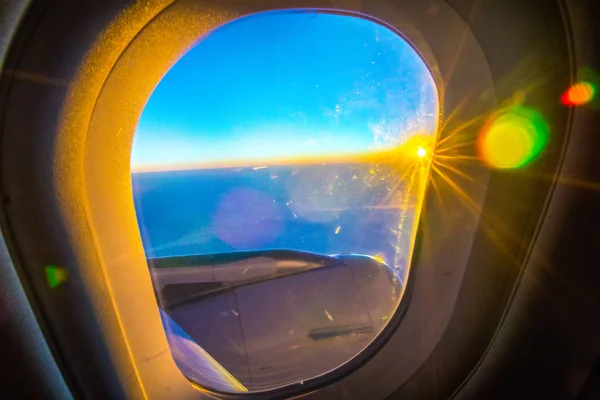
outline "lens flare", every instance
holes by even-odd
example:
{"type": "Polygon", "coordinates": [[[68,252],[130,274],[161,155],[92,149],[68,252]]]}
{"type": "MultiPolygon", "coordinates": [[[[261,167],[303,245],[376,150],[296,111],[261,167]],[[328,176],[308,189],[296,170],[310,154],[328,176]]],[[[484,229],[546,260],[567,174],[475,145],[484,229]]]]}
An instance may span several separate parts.
{"type": "Polygon", "coordinates": [[[578,106],[586,104],[590,102],[594,97],[596,93],[596,89],[593,84],[583,81],[574,84],[570,88],[566,90],[561,99],[562,103],[567,106],[578,106]]]}
{"type": "Polygon", "coordinates": [[[218,238],[223,242],[238,250],[244,250],[266,246],[281,234],[285,228],[278,203],[268,194],[262,191],[244,187],[239,187],[231,190],[222,197],[213,218],[213,227],[218,238]]]}
{"type": "Polygon", "coordinates": [[[62,268],[54,266],[46,266],[45,270],[46,274],[47,281],[50,288],[55,288],[67,280],[67,271],[62,268]]]}
{"type": "Polygon", "coordinates": [[[427,152],[423,147],[419,147],[417,151],[417,155],[421,158],[423,158],[427,153],[427,152]]]}
{"type": "Polygon", "coordinates": [[[572,107],[575,106],[580,106],[589,103],[593,99],[596,94],[596,88],[591,83],[587,82],[578,82],[566,90],[563,94],[561,100],[564,105],[572,107]]]}
{"type": "Polygon", "coordinates": [[[480,134],[478,140],[478,147],[479,157],[493,168],[506,169],[522,167],[538,156],[547,143],[548,137],[548,125],[539,112],[522,106],[514,106],[490,119],[480,134]]]}

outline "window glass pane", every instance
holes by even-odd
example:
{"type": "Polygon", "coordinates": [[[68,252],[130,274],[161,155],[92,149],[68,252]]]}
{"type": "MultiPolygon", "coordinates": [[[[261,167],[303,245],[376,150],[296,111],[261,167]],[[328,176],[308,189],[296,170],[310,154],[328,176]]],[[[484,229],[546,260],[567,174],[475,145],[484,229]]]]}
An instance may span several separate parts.
{"type": "Polygon", "coordinates": [[[406,281],[437,128],[438,98],[434,80],[420,55],[398,34],[374,22],[353,16],[303,11],[259,13],[225,24],[202,39],[167,72],[149,99],[137,127],[131,160],[135,207],[163,322],[174,358],[183,373],[202,386],[225,391],[260,391],[301,382],[331,371],[355,357],[381,332],[400,303],[406,281]]]}

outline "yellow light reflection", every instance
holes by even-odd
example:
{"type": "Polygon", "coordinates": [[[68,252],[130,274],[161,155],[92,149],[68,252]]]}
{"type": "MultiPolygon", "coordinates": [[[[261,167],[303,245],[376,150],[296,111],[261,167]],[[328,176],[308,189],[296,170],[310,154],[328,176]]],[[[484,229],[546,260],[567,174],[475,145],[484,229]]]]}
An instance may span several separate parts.
{"type": "Polygon", "coordinates": [[[538,155],[546,144],[548,136],[548,127],[545,121],[537,111],[520,106],[514,106],[494,116],[486,125],[479,136],[478,145],[479,157],[489,165],[495,168],[503,169],[518,168],[528,163],[538,155]]]}
{"type": "Polygon", "coordinates": [[[373,257],[377,262],[382,263],[386,263],[385,259],[380,255],[378,254],[373,257]]]}

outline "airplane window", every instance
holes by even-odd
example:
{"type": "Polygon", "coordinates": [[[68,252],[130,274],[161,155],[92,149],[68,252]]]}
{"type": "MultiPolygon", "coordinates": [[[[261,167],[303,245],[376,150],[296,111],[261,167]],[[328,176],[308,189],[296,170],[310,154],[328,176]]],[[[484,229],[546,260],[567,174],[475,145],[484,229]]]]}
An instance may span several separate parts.
{"type": "Polygon", "coordinates": [[[352,360],[375,339],[395,313],[404,292],[436,136],[439,110],[437,89],[429,69],[416,50],[397,33],[373,21],[356,16],[297,10],[259,13],[223,25],[204,37],[167,72],[149,99],[136,129],[131,161],[135,208],[165,332],[177,365],[188,378],[203,387],[228,392],[261,391],[299,383],[323,375],[352,360]]]}

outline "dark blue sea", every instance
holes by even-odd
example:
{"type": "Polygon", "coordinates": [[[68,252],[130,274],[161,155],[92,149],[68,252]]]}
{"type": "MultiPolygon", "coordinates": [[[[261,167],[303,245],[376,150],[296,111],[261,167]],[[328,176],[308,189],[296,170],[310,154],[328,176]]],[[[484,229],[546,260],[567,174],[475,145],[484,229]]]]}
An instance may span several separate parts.
{"type": "MultiPolygon", "coordinates": [[[[397,181],[398,174],[373,165],[357,164],[333,165],[264,167],[144,173],[132,174],[135,207],[147,258],[181,255],[215,253],[255,249],[292,249],[326,254],[345,253],[357,253],[382,256],[388,263],[404,258],[405,254],[396,255],[396,248],[408,255],[408,250],[398,240],[398,226],[402,208],[403,184],[397,181]]],[[[405,218],[404,229],[410,230],[413,217],[411,208],[405,218]]]]}

